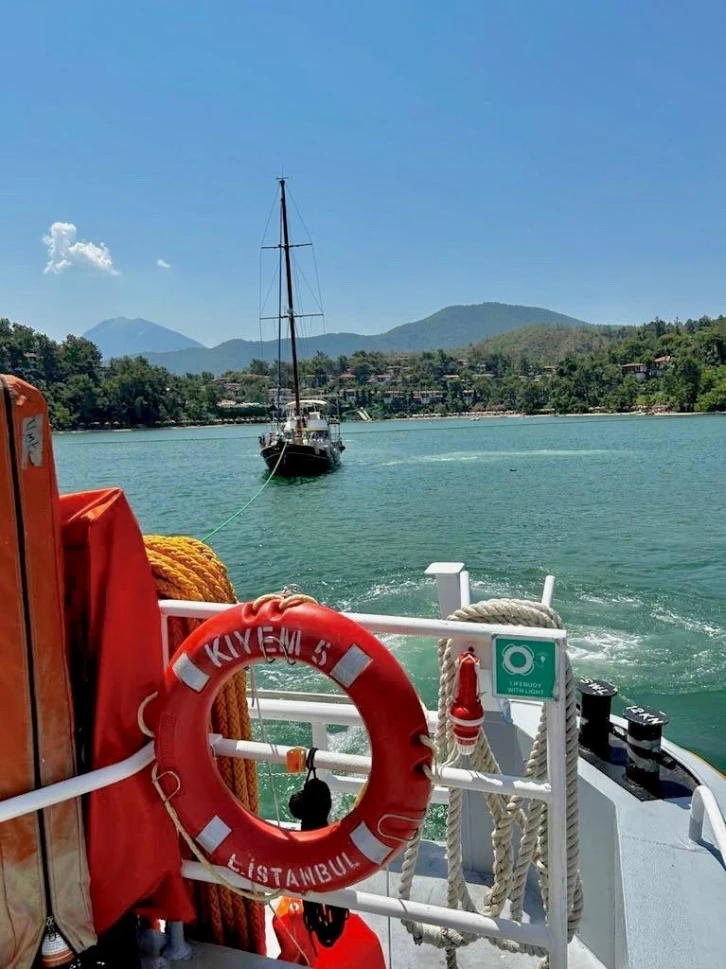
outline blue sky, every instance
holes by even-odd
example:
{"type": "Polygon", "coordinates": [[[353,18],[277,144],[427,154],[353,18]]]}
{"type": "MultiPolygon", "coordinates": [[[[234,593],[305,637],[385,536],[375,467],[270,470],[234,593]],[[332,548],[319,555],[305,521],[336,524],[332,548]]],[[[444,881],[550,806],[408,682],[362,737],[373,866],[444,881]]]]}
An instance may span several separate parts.
{"type": "Polygon", "coordinates": [[[58,336],[85,330],[107,316],[144,316],[206,342],[258,336],[259,246],[282,164],[316,246],[328,330],[375,332],[427,315],[444,305],[494,300],[544,306],[594,322],[628,322],[726,312],[726,178],[726,82],[723,68],[726,4],[719,2],[532,0],[504,3],[470,0],[339,0],[271,3],[260,0],[153,0],[36,2],[3,6],[3,84],[0,93],[0,313],[58,336]],[[56,229],[51,271],[45,238],[55,222],[77,227],[56,229]]]}

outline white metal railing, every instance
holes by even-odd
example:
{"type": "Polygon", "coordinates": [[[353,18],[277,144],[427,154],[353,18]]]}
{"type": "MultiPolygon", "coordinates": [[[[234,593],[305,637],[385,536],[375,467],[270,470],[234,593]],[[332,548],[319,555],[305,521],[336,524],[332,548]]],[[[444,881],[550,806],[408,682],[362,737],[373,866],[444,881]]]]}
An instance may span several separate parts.
{"type": "Polygon", "coordinates": [[[711,789],[705,785],[700,785],[695,790],[692,797],[689,830],[689,835],[693,841],[698,842],[702,841],[704,820],[706,816],[710,824],[715,843],[721,855],[722,863],[726,866],[726,822],[719,805],[711,789]]]}
{"type": "MultiPolygon", "coordinates": [[[[437,770],[437,778],[445,788],[451,788],[503,795],[519,795],[524,798],[534,798],[550,803],[553,799],[550,783],[500,774],[493,774],[458,768],[442,767],[437,770]]],[[[212,737],[211,744],[214,754],[251,760],[282,764],[286,763],[287,754],[295,748],[288,746],[218,737],[212,737]]],[[[316,767],[368,774],[372,768],[370,756],[322,750],[317,750],[315,757],[316,767]]],[[[294,705],[290,704],[290,718],[295,719],[294,705]]]]}
{"type": "Polygon", "coordinates": [[[0,801],[0,823],[34,812],[61,802],[75,798],[124,780],[151,764],[154,760],[154,743],[149,741],[144,747],[123,761],[22,794],[0,801]]]}
{"type": "MultiPolygon", "coordinates": [[[[429,906],[351,890],[313,896],[324,903],[397,918],[408,917],[422,922],[520,941],[529,941],[548,950],[550,969],[567,969],[567,839],[566,816],[565,706],[562,698],[546,704],[548,747],[548,778],[542,782],[458,769],[442,769],[432,801],[446,802],[449,788],[458,787],[468,791],[490,791],[502,794],[515,792],[548,802],[549,867],[550,887],[546,924],[526,926],[508,919],[491,919],[438,906],[429,906]]],[[[354,613],[344,614],[373,633],[459,639],[474,647],[482,662],[485,707],[491,710],[508,703],[493,699],[488,688],[491,666],[492,638],[499,635],[554,641],[557,647],[557,683],[565,683],[566,635],[564,630],[410,617],[354,613]]],[[[327,725],[364,726],[356,708],[351,703],[331,703],[323,695],[301,701],[277,690],[259,695],[252,708],[264,719],[311,723],[317,762],[332,790],[355,793],[365,784],[364,779],[338,776],[329,772],[336,769],[368,773],[370,758],[327,750],[327,725]]],[[[460,563],[433,563],[426,573],[436,578],[441,616],[448,616],[471,601],[469,577],[460,563]]],[[[171,600],[160,601],[165,649],[168,662],[168,617],[205,619],[229,609],[231,605],[171,600]]],[[[288,747],[213,737],[216,753],[282,763],[288,747]]],[[[547,576],[541,601],[551,606],[555,579],[547,576]]],[[[203,866],[186,861],[183,871],[190,877],[202,877],[203,866]]],[[[429,726],[435,726],[436,715],[428,712],[429,726]]],[[[241,886],[250,885],[243,879],[235,878],[241,886]]]]}
{"type": "MultiPolygon", "coordinates": [[[[565,736],[565,706],[561,699],[546,704],[548,735],[548,777],[543,781],[482,773],[458,768],[440,768],[433,801],[445,801],[450,788],[506,794],[516,793],[548,802],[550,888],[547,923],[527,924],[349,889],[305,896],[324,903],[398,919],[409,919],[490,937],[506,938],[548,949],[550,969],[567,969],[567,862],[565,736]]],[[[443,620],[347,613],[349,617],[374,632],[456,638],[472,644],[490,669],[492,636],[503,635],[553,640],[557,643],[557,682],[565,683],[566,636],[563,630],[453,622],[443,620]]],[[[312,725],[314,745],[318,748],[317,761],[321,769],[353,771],[366,775],[370,770],[370,757],[327,750],[327,725],[358,726],[363,724],[355,706],[321,698],[294,700],[273,691],[259,697],[255,709],[264,719],[308,722],[312,725]]],[[[153,744],[149,744],[125,761],[0,802],[0,823],[123,780],[149,765],[153,759],[153,744]]],[[[441,611],[444,616],[470,601],[468,575],[458,563],[435,563],[426,573],[436,577],[441,611]]],[[[284,763],[287,747],[228,739],[214,735],[209,739],[218,754],[284,763]]],[[[228,608],[230,604],[215,604],[166,600],[160,602],[164,659],[168,663],[168,618],[174,616],[204,619],[228,608]]],[[[325,777],[334,789],[356,792],[365,781],[360,778],[343,778],[330,774],[325,777]]],[[[184,862],[182,872],[188,878],[207,881],[214,877],[197,862],[184,862]]],[[[265,891],[224,869],[224,878],[241,886],[265,891]]],[[[550,604],[553,580],[548,577],[542,599],[550,604]]],[[[437,715],[428,713],[429,725],[434,727],[437,715]]]]}
{"type": "MultiPolygon", "coordinates": [[[[349,888],[331,892],[306,894],[305,898],[325,904],[397,919],[412,920],[444,927],[450,927],[462,932],[473,932],[483,936],[513,940],[547,948],[550,942],[549,933],[545,924],[519,923],[500,918],[493,918],[440,906],[399,899],[349,888]]],[[[192,879],[213,883],[217,880],[207,867],[198,862],[184,861],[182,868],[183,875],[192,879]]],[[[225,868],[219,868],[219,874],[223,879],[246,890],[259,890],[259,886],[225,868]]]]}

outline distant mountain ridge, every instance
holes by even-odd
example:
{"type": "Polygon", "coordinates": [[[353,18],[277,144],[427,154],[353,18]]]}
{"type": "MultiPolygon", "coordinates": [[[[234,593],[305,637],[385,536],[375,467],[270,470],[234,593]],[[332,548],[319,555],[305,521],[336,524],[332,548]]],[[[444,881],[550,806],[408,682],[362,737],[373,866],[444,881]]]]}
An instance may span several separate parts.
{"type": "Polygon", "coordinates": [[[530,365],[539,366],[557,365],[567,357],[574,357],[604,349],[625,338],[633,328],[626,325],[587,325],[578,327],[553,324],[536,324],[531,326],[521,327],[488,338],[476,346],[481,355],[503,354],[516,361],[527,360],[530,365]]]}
{"type": "MultiPolygon", "coordinates": [[[[488,302],[480,304],[446,307],[424,319],[400,325],[381,334],[331,333],[299,340],[299,354],[301,358],[311,358],[320,350],[332,358],[342,355],[348,356],[356,350],[390,352],[419,352],[424,350],[451,349],[467,346],[503,332],[537,324],[548,324],[570,327],[589,326],[585,322],[545,308],[488,302]]],[[[174,352],[144,353],[151,362],[165,367],[173,373],[199,373],[207,371],[218,375],[226,371],[244,369],[255,357],[271,361],[277,359],[277,340],[261,342],[238,339],[227,341],[211,348],[188,347],[174,352]]],[[[283,359],[290,359],[289,339],[282,344],[283,359]]]]}
{"type": "Polygon", "coordinates": [[[82,335],[98,346],[104,359],[144,354],[180,351],[187,349],[203,350],[207,349],[203,344],[176,331],[142,318],[131,319],[124,317],[120,317],[102,321],[82,335]]]}

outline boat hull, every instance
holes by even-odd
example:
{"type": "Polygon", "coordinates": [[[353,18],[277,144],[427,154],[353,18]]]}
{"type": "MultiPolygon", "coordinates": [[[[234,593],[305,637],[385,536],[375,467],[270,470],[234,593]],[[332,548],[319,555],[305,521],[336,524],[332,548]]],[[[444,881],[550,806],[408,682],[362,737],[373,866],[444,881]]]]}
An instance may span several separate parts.
{"type": "Polygon", "coordinates": [[[313,445],[289,443],[285,446],[282,442],[276,442],[261,448],[261,455],[269,470],[284,477],[305,477],[316,476],[328,473],[336,469],[340,463],[339,452],[335,449],[316,449],[313,445]],[[280,454],[285,447],[284,454],[280,454]]]}

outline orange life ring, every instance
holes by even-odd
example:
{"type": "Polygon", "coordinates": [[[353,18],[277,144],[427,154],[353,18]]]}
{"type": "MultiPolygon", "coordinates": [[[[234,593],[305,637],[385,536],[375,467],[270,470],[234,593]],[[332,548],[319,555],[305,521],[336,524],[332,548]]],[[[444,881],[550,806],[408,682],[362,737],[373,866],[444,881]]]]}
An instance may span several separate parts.
{"type": "Polygon", "coordinates": [[[165,691],[155,737],[158,781],[186,831],[212,861],[266,888],[293,893],[338,889],[354,883],[385,866],[417,832],[429,800],[431,784],[424,769],[432,761],[432,751],[419,740],[428,733],[424,709],[402,667],[382,643],[361,626],[341,614],[309,601],[284,608],[279,599],[265,601],[256,611],[252,603],[236,605],[200,625],[179,648],[165,671],[165,691]],[[305,663],[322,672],[343,688],[361,713],[370,738],[372,766],[363,796],[348,816],[322,829],[302,833],[274,826],[245,810],[226,786],[214,764],[208,736],[209,715],[214,698],[226,680],[241,667],[274,659],[305,663]]]}

